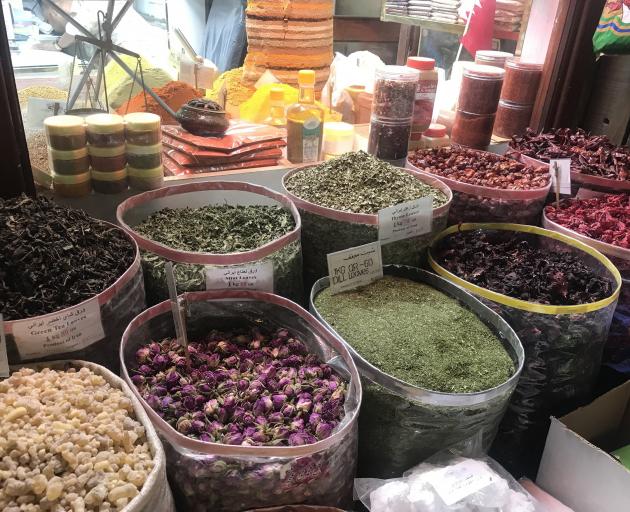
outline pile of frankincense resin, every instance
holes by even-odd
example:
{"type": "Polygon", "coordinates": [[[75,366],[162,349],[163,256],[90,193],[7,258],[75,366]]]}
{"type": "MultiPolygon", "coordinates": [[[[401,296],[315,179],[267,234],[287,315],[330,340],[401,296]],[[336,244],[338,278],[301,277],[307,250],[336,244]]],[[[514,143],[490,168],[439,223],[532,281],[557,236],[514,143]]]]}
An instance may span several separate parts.
{"type": "Polygon", "coordinates": [[[45,369],[39,371],[23,368],[0,383],[0,509],[4,512],[33,512],[46,511],[57,512],[120,511],[140,492],[154,465],[144,427],[134,418],[133,404],[123,391],[109,384],[104,377],[86,368],[61,370],[45,369]]]}

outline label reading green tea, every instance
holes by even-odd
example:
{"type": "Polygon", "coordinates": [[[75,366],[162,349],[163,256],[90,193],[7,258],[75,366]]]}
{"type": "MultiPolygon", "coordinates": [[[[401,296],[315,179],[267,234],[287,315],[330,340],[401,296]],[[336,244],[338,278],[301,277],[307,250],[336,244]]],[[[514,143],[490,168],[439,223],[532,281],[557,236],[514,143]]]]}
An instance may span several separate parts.
{"type": "Polygon", "coordinates": [[[368,244],[333,253],[327,255],[331,293],[335,294],[367,285],[383,277],[381,250],[380,241],[368,244]]]}
{"type": "Polygon", "coordinates": [[[431,232],[433,216],[433,197],[428,196],[412,201],[379,210],[378,215],[378,226],[379,240],[384,244],[391,243],[396,241],[419,236],[431,232]]]}
{"type": "Polygon", "coordinates": [[[206,290],[237,289],[261,291],[272,293],[274,292],[273,263],[269,260],[234,266],[222,266],[214,267],[210,266],[206,267],[206,290]]]}

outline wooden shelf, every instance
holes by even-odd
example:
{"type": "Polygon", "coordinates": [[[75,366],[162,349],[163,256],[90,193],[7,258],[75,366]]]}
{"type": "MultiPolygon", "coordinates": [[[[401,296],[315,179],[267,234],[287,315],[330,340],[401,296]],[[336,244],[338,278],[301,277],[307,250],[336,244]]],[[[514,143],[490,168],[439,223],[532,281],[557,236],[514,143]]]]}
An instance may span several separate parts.
{"type": "MultiPolygon", "coordinates": [[[[410,16],[403,16],[383,13],[381,16],[381,21],[399,23],[399,24],[417,26],[425,29],[451,33],[461,35],[464,33],[465,25],[461,24],[442,22],[426,19],[410,16]]],[[[498,39],[518,41],[520,32],[510,32],[499,30],[494,30],[494,37],[498,39]]]]}

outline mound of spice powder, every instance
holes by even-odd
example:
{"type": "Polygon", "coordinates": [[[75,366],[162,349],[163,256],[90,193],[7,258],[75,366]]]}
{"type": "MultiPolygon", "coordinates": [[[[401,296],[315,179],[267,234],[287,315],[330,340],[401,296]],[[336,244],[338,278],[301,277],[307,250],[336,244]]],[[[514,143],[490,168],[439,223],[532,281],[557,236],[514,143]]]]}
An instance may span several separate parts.
{"type": "Polygon", "coordinates": [[[61,207],[44,198],[34,199],[22,196],[14,199],[0,200],[0,298],[0,308],[5,320],[16,320],[51,313],[80,303],[100,293],[113,284],[133,263],[135,256],[135,247],[120,229],[91,218],[85,212],[61,207]]]}
{"type": "Polygon", "coordinates": [[[451,147],[419,150],[409,156],[409,162],[421,170],[433,174],[463,183],[500,189],[513,190],[526,190],[544,188],[549,184],[551,178],[547,168],[527,166],[519,162],[501,156],[465,148],[451,147]]]}
{"type": "Polygon", "coordinates": [[[510,378],[515,370],[514,363],[500,341],[476,315],[445,294],[425,284],[390,276],[386,277],[358,290],[334,295],[326,288],[316,297],[315,305],[319,313],[356,352],[381,371],[415,386],[440,392],[459,393],[477,392],[498,386],[510,378]]]}
{"type": "Polygon", "coordinates": [[[560,202],[559,207],[554,204],[548,205],[545,209],[545,214],[548,219],[562,226],[594,239],[630,250],[630,196],[623,194],[616,195],[610,194],[588,199],[567,199],[560,202]]]}
{"type": "Polygon", "coordinates": [[[362,151],[352,153],[348,153],[313,167],[303,169],[290,176],[285,183],[288,191],[303,200],[332,209],[363,214],[376,214],[381,209],[428,196],[433,196],[433,207],[437,208],[447,203],[447,197],[443,192],[422,182],[408,172],[377,159],[362,151]]]}
{"type": "Polygon", "coordinates": [[[285,329],[269,332],[261,328],[245,328],[229,332],[213,331],[198,341],[188,343],[190,365],[185,356],[184,349],[175,339],[166,339],[138,348],[136,355],[137,367],[132,370],[132,380],[145,400],[165,421],[182,434],[202,441],[245,446],[295,446],[311,444],[330,436],[343,417],[347,383],[327,364],[321,362],[316,355],[309,353],[306,344],[285,329]]]}
{"type": "Polygon", "coordinates": [[[154,213],[134,228],[137,232],[150,239],[172,248],[186,251],[222,254],[253,250],[286,234],[295,228],[295,223],[291,212],[279,206],[253,205],[249,206],[209,205],[204,207],[175,209],[165,208],[154,213]]]}
{"type": "Polygon", "coordinates": [[[492,291],[529,302],[560,306],[592,303],[609,297],[613,291],[613,283],[610,278],[598,276],[577,254],[540,247],[540,238],[534,235],[507,231],[476,230],[456,233],[443,239],[434,252],[437,262],[452,273],[468,282],[492,291]]]}

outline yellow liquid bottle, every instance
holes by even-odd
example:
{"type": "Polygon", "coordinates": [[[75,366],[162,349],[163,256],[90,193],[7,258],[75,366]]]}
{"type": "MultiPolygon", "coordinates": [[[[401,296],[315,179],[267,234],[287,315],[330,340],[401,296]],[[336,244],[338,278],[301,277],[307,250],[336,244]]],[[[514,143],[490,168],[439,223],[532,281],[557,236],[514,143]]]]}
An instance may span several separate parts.
{"type": "Polygon", "coordinates": [[[324,119],[324,111],[316,105],[314,96],[315,74],[312,70],[301,70],[298,75],[299,93],[298,102],[288,107],[286,115],[287,119],[287,159],[293,163],[311,163],[319,161],[321,157],[324,119]]]}
{"type": "Polygon", "coordinates": [[[286,122],[285,101],[284,90],[280,87],[272,87],[270,90],[270,116],[265,119],[264,124],[270,125],[275,127],[282,128],[286,127],[286,122]]]}

